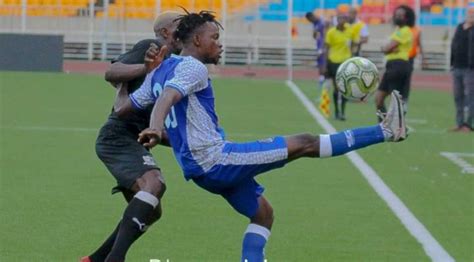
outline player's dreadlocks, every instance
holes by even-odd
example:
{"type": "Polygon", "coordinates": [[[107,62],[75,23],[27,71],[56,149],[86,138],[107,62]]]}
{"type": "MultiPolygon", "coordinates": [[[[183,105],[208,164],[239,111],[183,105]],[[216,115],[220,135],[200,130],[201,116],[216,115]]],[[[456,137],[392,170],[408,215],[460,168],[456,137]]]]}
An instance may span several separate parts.
{"type": "Polygon", "coordinates": [[[180,16],[174,21],[180,21],[177,28],[173,35],[175,39],[180,41],[184,43],[188,41],[194,31],[202,25],[208,22],[212,22],[216,24],[219,28],[223,29],[222,25],[215,19],[214,12],[210,11],[201,11],[198,13],[190,13],[185,9],[183,8],[186,14],[180,16]]]}
{"type": "Polygon", "coordinates": [[[409,27],[413,27],[415,24],[416,20],[416,16],[414,10],[410,7],[406,5],[399,5],[394,11],[394,12],[398,9],[402,9],[405,11],[406,23],[409,27]]]}

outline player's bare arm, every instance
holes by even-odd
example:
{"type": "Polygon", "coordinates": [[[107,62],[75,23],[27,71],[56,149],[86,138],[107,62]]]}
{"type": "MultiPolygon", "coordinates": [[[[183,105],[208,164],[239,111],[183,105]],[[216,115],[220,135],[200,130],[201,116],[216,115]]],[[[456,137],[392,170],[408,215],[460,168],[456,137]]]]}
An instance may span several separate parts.
{"type": "MultiPolygon", "coordinates": [[[[114,106],[114,110],[119,117],[126,117],[129,113],[133,111],[133,107],[131,101],[129,97],[128,88],[127,82],[121,82],[116,85],[117,91],[114,106]]],[[[159,50],[158,46],[152,43],[147,51],[144,59],[145,63],[142,65],[145,69],[145,73],[150,73],[154,69],[160,65],[165,58],[168,51],[166,45],[162,46],[159,50]]],[[[124,67],[129,65],[123,64],[124,67]]]]}
{"type": "Polygon", "coordinates": [[[142,64],[125,64],[120,62],[116,62],[111,64],[109,68],[106,72],[104,77],[106,81],[107,81],[117,88],[119,83],[131,81],[133,79],[144,76],[146,73],[146,67],[142,64]]]}
{"type": "Polygon", "coordinates": [[[182,96],[180,92],[175,89],[171,88],[165,88],[163,92],[159,97],[154,106],[150,119],[150,127],[142,131],[139,135],[138,141],[148,148],[152,148],[161,142],[163,137],[164,126],[164,122],[166,117],[169,113],[172,106],[181,100],[182,96]]]}
{"type": "Polygon", "coordinates": [[[111,83],[114,87],[119,88],[118,82],[119,83],[127,82],[137,78],[142,77],[153,70],[155,68],[162,62],[168,50],[166,46],[162,46],[159,50],[158,46],[152,43],[146,53],[145,60],[145,64],[126,64],[119,62],[114,63],[110,65],[109,69],[105,72],[105,80],[111,83]]]}
{"type": "Polygon", "coordinates": [[[360,48],[361,47],[360,42],[351,41],[351,52],[353,56],[359,52],[360,48]]]}
{"type": "Polygon", "coordinates": [[[394,40],[391,40],[387,45],[383,46],[382,46],[381,50],[384,54],[388,54],[396,51],[400,43],[394,40]]]}
{"type": "Polygon", "coordinates": [[[117,115],[121,118],[123,118],[127,116],[133,109],[131,101],[129,97],[127,96],[129,95],[128,90],[128,86],[127,82],[121,82],[123,83],[118,83],[116,87],[117,88],[115,101],[114,104],[114,110],[117,115]]]}

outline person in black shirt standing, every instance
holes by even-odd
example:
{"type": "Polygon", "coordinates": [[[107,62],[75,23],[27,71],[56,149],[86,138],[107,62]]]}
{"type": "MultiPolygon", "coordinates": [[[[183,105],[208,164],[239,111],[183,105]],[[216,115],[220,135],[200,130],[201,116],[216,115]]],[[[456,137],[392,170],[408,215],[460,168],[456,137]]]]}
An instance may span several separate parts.
{"type": "MultiPolygon", "coordinates": [[[[175,12],[163,12],[156,19],[154,25],[155,39],[148,39],[140,41],[129,51],[114,60],[105,75],[105,80],[112,84],[117,90],[117,94],[114,106],[106,122],[99,132],[96,142],[96,152],[98,156],[117,181],[117,186],[112,189],[112,193],[121,192],[128,203],[121,220],[111,234],[99,248],[90,255],[82,258],[80,262],[94,262],[98,261],[115,262],[125,261],[126,254],[131,245],[145,232],[147,228],[161,217],[161,200],[166,188],[165,181],[159,168],[149,150],[137,142],[138,135],[141,131],[149,126],[149,121],[152,108],[138,112],[131,112],[127,110],[128,94],[139,88],[143,82],[150,81],[145,75],[151,71],[171,52],[179,52],[179,43],[172,37],[177,26],[176,20],[180,14],[175,12]]],[[[166,138],[161,142],[166,145],[166,138]]]]}
{"type": "Polygon", "coordinates": [[[457,126],[450,131],[459,132],[472,132],[474,128],[473,122],[474,118],[474,7],[470,7],[467,12],[467,17],[465,21],[457,26],[455,34],[452,40],[451,49],[451,63],[454,86],[454,97],[456,109],[456,122],[457,126]],[[464,110],[466,106],[468,110],[464,110]]]}

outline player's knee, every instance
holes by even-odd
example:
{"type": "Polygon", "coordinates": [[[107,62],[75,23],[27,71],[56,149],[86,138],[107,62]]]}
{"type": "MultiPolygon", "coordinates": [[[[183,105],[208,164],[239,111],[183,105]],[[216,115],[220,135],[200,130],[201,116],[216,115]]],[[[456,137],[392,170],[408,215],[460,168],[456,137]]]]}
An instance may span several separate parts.
{"type": "Polygon", "coordinates": [[[272,225],[274,221],[275,217],[273,208],[271,208],[273,207],[269,205],[268,204],[267,209],[266,219],[270,225],[272,225]]]}
{"type": "Polygon", "coordinates": [[[269,203],[265,201],[260,203],[259,209],[257,212],[256,216],[252,219],[251,218],[251,222],[264,226],[269,229],[271,229],[273,223],[275,218],[274,216],[274,212],[272,207],[269,203]]]}
{"type": "Polygon", "coordinates": [[[153,170],[146,172],[143,176],[138,179],[137,178],[137,183],[140,189],[141,190],[146,191],[154,195],[158,198],[160,199],[164,194],[166,190],[166,185],[163,178],[161,174],[158,170],[153,170]]]}

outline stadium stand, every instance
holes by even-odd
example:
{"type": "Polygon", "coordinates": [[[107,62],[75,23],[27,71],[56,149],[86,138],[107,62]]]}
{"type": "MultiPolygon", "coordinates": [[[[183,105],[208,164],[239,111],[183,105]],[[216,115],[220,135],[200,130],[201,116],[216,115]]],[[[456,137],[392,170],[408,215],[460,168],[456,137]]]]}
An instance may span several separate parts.
{"type": "MultiPolygon", "coordinates": [[[[458,17],[464,17],[467,5],[474,2],[471,0],[421,0],[420,25],[445,25],[458,23],[458,17]],[[448,19],[451,12],[452,22],[448,19]]],[[[107,10],[104,9],[104,0],[94,0],[96,17],[102,17],[107,13],[110,18],[153,19],[156,8],[156,0],[111,0],[107,10]]],[[[26,11],[27,16],[38,16],[67,17],[78,16],[87,12],[89,0],[27,0],[26,11]]],[[[264,0],[260,1],[253,0],[245,1],[227,1],[228,13],[233,14],[259,7],[260,18],[264,21],[286,21],[286,14],[287,0],[275,1],[264,0]]],[[[414,7],[415,0],[389,0],[386,6],[384,0],[357,0],[361,19],[370,24],[375,25],[387,22],[393,11],[398,5],[404,4],[414,7]]],[[[329,17],[334,15],[336,9],[342,5],[349,6],[354,1],[346,0],[325,1],[324,6],[320,6],[320,1],[314,1],[294,0],[294,13],[296,22],[302,22],[304,14],[309,11],[314,10],[316,14],[329,17]]],[[[215,10],[219,16],[222,10],[223,0],[166,0],[161,2],[160,10],[177,10],[181,6],[189,10],[215,10]]],[[[0,16],[20,16],[22,12],[22,0],[3,0],[0,9],[0,16]]]]}
{"type": "MultiPolygon", "coordinates": [[[[29,20],[25,28],[27,33],[46,33],[63,34],[65,38],[64,47],[64,57],[70,59],[109,59],[129,48],[139,37],[147,37],[149,32],[145,29],[157,11],[156,0],[111,0],[107,9],[104,5],[104,0],[93,0],[94,13],[96,18],[107,16],[113,21],[104,29],[101,19],[89,20],[89,0],[26,0],[26,7],[22,7],[22,0],[0,0],[0,30],[7,33],[21,30],[20,17],[24,11],[29,20]],[[73,33],[70,29],[72,25],[76,28],[73,33]],[[107,50],[106,55],[102,56],[103,51],[107,50]],[[107,31],[107,37],[102,35],[107,31]]],[[[285,61],[287,0],[227,0],[226,43],[226,62],[240,64],[250,63],[273,65],[284,65],[285,61]]],[[[447,25],[454,25],[464,18],[467,5],[474,5],[474,0],[420,0],[421,6],[419,23],[423,28],[428,69],[441,70],[446,69],[446,47],[449,34],[447,25]]],[[[310,66],[315,60],[314,42],[310,37],[310,28],[303,15],[309,11],[328,18],[335,15],[336,9],[342,6],[349,7],[353,0],[313,1],[295,0],[292,20],[294,65],[310,66]]],[[[377,65],[383,65],[383,57],[379,51],[379,47],[390,31],[389,19],[394,8],[401,4],[414,5],[415,0],[391,0],[385,5],[386,0],[357,0],[360,18],[370,25],[371,39],[364,49],[362,54],[375,61],[377,65]]],[[[191,11],[202,10],[215,10],[220,17],[225,0],[161,0],[160,10],[179,10],[178,4],[191,11]]]]}

